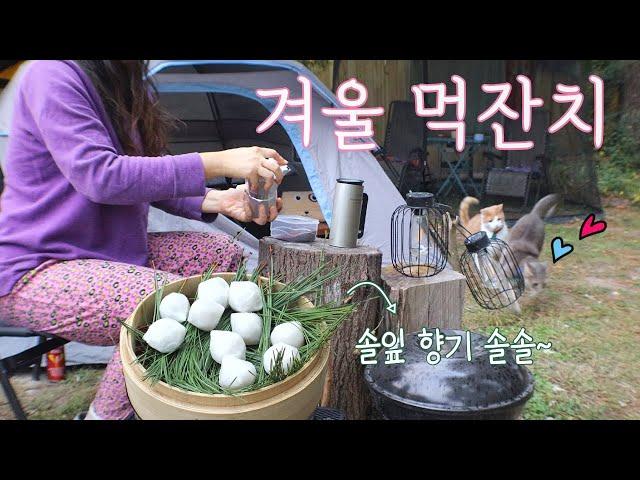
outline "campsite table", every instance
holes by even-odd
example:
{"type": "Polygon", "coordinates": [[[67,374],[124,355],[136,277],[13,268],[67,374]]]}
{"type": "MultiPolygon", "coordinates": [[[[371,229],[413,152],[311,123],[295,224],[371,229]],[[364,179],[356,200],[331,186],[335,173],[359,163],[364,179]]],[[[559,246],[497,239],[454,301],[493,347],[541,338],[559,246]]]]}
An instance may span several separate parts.
{"type": "MultiPolygon", "coordinates": [[[[436,193],[437,199],[447,195],[455,185],[464,196],[470,195],[465,187],[465,183],[473,189],[477,197],[481,197],[481,192],[475,184],[473,180],[472,164],[474,151],[478,145],[484,145],[488,143],[486,135],[484,135],[481,141],[473,136],[466,136],[464,151],[458,152],[458,160],[452,162],[444,155],[444,160],[449,168],[449,174],[436,193]],[[458,173],[464,169],[469,169],[469,176],[466,182],[463,182],[458,173]]],[[[427,137],[427,144],[437,144],[451,147],[455,145],[455,139],[448,137],[427,137]]]]}

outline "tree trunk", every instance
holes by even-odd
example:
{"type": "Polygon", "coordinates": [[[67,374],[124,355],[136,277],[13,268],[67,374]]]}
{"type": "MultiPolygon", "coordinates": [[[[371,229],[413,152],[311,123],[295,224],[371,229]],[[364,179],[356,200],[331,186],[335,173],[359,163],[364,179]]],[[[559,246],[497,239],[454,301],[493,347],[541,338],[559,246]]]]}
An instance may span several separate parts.
{"type": "Polygon", "coordinates": [[[622,101],[622,113],[620,122],[624,134],[633,141],[636,146],[640,145],[640,110],[640,61],[635,60],[626,62],[624,78],[622,101]]]}
{"type": "Polygon", "coordinates": [[[387,315],[385,325],[387,331],[397,331],[398,327],[402,327],[405,334],[421,331],[423,328],[460,329],[463,311],[464,297],[466,285],[465,276],[451,269],[446,269],[434,276],[423,278],[414,278],[405,276],[396,271],[392,266],[387,266],[382,271],[382,281],[391,301],[396,303],[397,309],[396,315],[387,315]]]}
{"type": "MultiPolygon", "coordinates": [[[[381,280],[381,252],[374,247],[340,248],[330,246],[327,240],[318,240],[310,244],[284,242],[268,237],[260,239],[259,254],[259,263],[266,263],[268,269],[272,260],[273,274],[280,276],[279,280],[287,282],[308,274],[318,267],[323,258],[329,268],[340,266],[341,274],[332,282],[325,286],[323,302],[337,301],[346,296],[346,291],[358,282],[367,280],[379,284],[381,280]]],[[[362,419],[371,418],[372,408],[369,393],[363,377],[363,367],[360,362],[359,353],[355,347],[366,328],[373,330],[380,321],[379,302],[370,301],[361,305],[353,315],[335,332],[331,344],[331,353],[322,401],[322,405],[340,409],[345,413],[348,419],[362,419]]],[[[353,298],[355,302],[365,299],[371,293],[367,287],[356,290],[353,298]]]]}

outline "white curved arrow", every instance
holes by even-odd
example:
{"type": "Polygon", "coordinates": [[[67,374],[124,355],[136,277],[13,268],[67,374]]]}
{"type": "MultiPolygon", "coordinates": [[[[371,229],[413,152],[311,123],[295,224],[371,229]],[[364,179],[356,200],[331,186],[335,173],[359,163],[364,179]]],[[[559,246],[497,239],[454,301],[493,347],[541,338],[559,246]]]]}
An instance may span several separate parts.
{"type": "Polygon", "coordinates": [[[347,291],[347,295],[351,295],[356,289],[362,286],[367,286],[365,285],[371,286],[377,289],[384,298],[387,304],[386,310],[387,310],[392,314],[396,314],[397,308],[397,304],[392,302],[382,288],[378,285],[370,281],[363,281],[354,285],[347,291]]]}

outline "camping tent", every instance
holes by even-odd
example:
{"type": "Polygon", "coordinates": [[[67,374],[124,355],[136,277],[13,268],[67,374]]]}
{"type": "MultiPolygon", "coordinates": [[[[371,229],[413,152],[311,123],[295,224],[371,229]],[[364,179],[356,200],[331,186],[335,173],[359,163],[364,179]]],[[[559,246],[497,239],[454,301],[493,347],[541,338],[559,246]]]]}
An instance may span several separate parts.
{"type": "MultiPolygon", "coordinates": [[[[338,105],[332,92],[300,63],[293,61],[269,60],[183,60],[179,61],[151,60],[150,70],[160,93],[160,101],[173,115],[182,120],[180,129],[173,137],[171,143],[172,153],[213,150],[254,145],[273,147],[295,164],[299,162],[298,175],[286,178],[281,188],[285,190],[312,190],[326,220],[331,226],[333,194],[337,177],[363,178],[369,201],[363,243],[378,247],[383,252],[383,263],[390,262],[389,221],[393,210],[404,201],[370,152],[344,152],[337,148],[333,118],[322,115],[321,108],[338,105]],[[289,88],[291,98],[301,98],[301,87],[297,79],[300,74],[310,79],[312,86],[312,129],[310,146],[303,147],[301,125],[282,121],[260,135],[254,130],[275,108],[275,100],[257,97],[256,89],[289,88]]],[[[193,229],[219,229],[233,234],[240,230],[235,223],[223,217],[210,226],[174,217],[154,209],[150,214],[150,230],[193,229]]],[[[255,251],[258,239],[245,231],[239,238],[247,250],[255,251]]]]}

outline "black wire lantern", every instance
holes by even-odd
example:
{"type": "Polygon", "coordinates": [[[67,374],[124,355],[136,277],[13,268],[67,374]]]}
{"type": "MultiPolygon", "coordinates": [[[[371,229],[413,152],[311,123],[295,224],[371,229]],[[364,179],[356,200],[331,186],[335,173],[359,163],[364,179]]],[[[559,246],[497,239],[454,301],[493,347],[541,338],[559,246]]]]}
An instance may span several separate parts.
{"type": "Polygon", "coordinates": [[[491,239],[482,231],[466,237],[465,242],[466,250],[460,258],[460,269],[465,276],[467,284],[475,300],[483,309],[497,309],[506,307],[518,300],[524,291],[524,278],[512,251],[505,242],[496,238],[491,239]]]}
{"type": "Polygon", "coordinates": [[[399,206],[392,215],[391,222],[391,257],[394,268],[403,275],[411,277],[426,277],[433,276],[441,272],[447,266],[449,240],[450,218],[446,211],[447,206],[435,203],[434,194],[423,192],[409,192],[406,196],[406,205],[399,206]]]}

